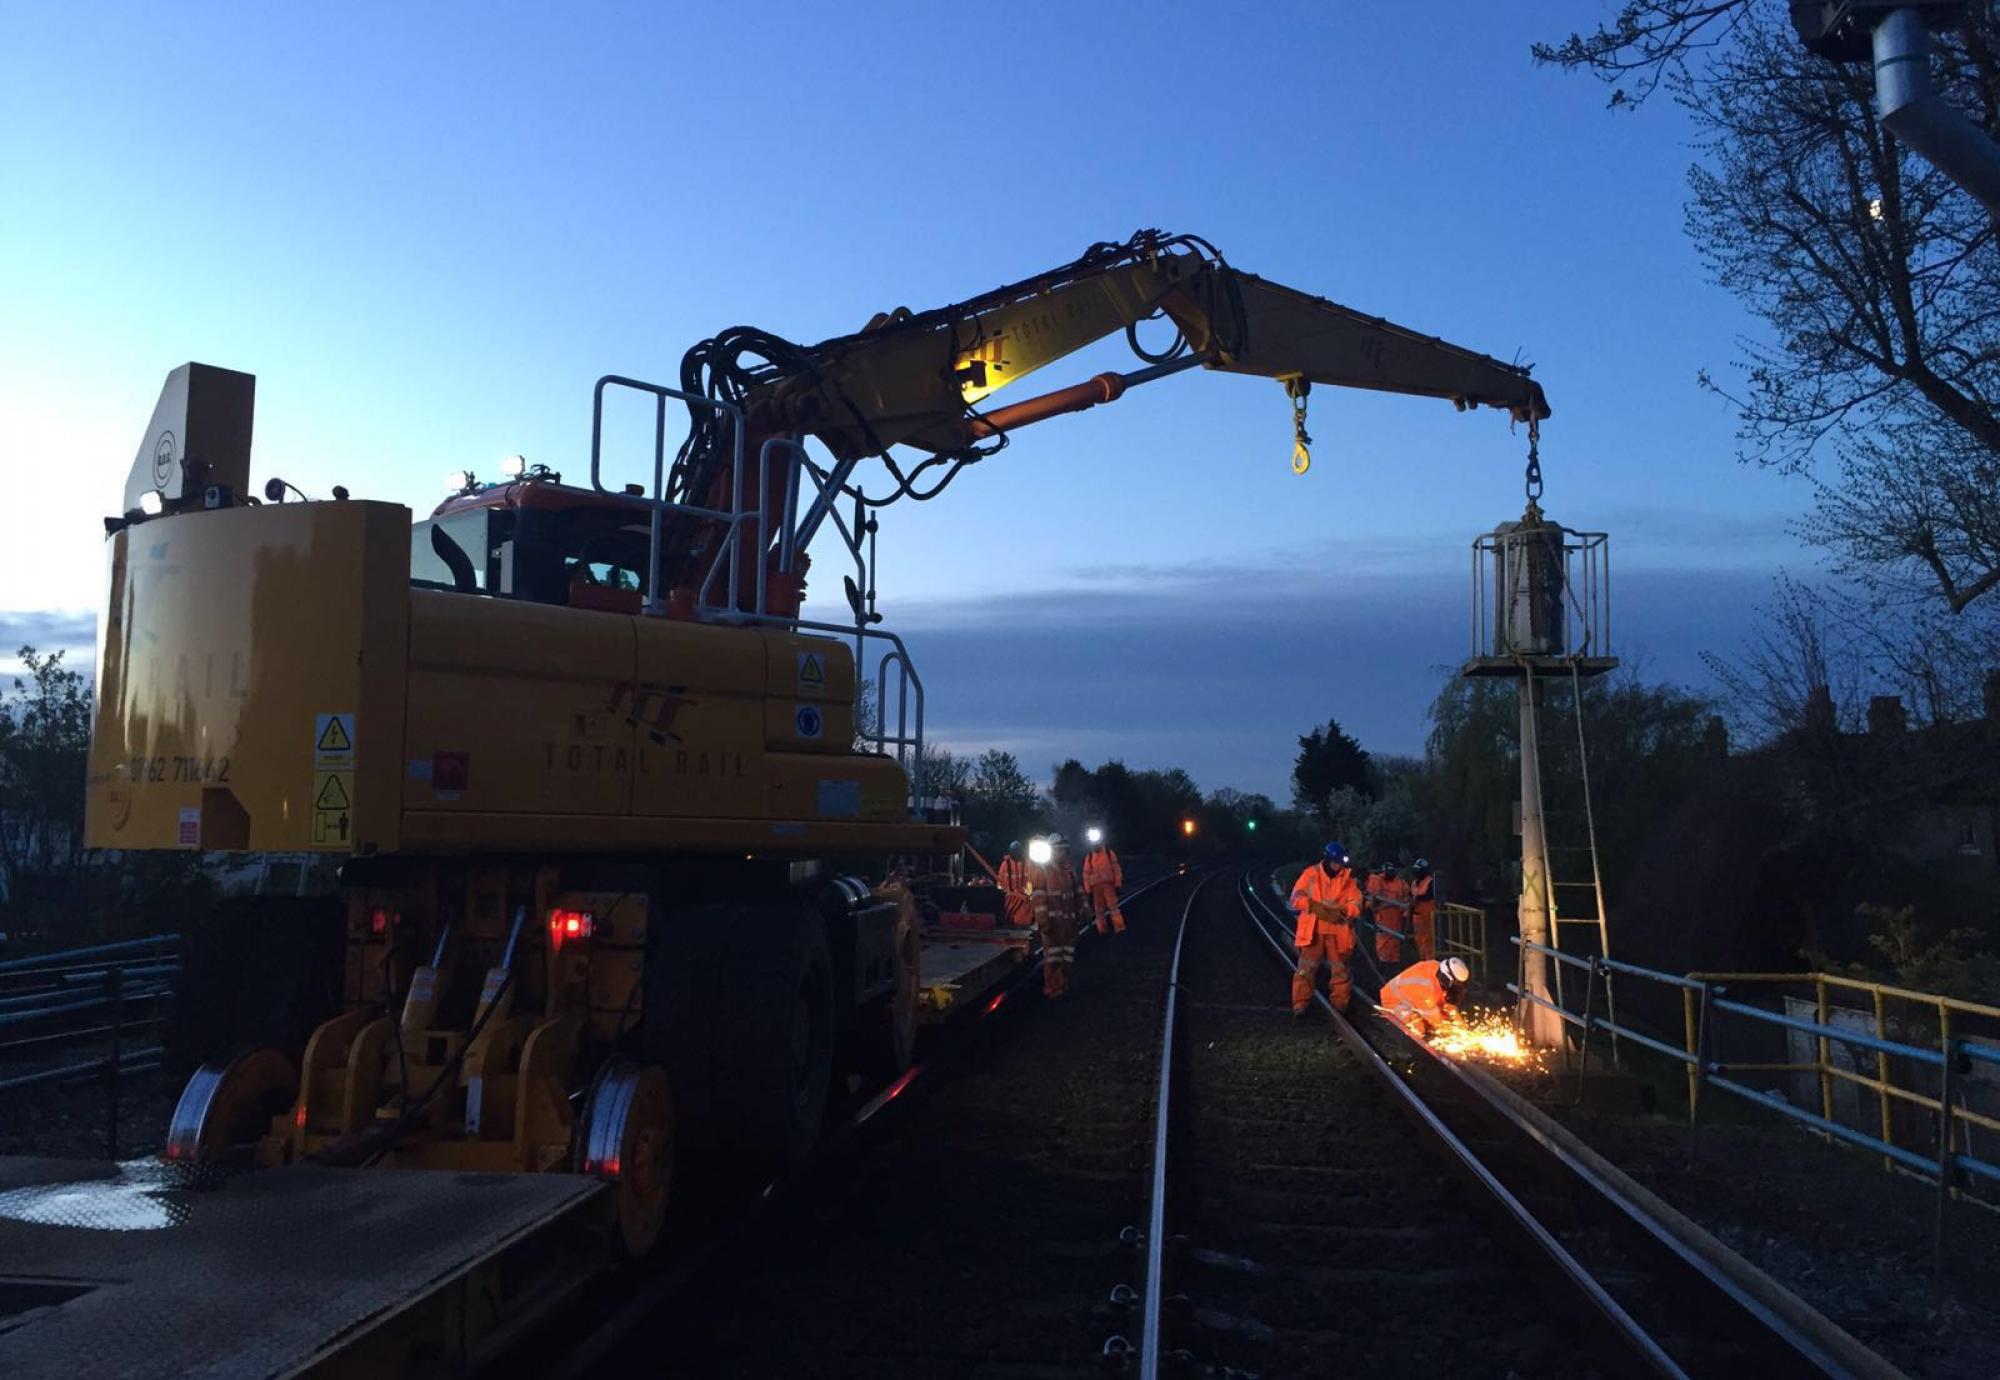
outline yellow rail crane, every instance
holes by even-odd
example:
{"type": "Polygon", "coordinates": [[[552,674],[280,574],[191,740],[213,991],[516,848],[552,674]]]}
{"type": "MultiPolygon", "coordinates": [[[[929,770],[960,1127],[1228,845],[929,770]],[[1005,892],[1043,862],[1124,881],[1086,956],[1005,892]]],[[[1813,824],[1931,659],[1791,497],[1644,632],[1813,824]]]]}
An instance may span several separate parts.
{"type": "Polygon", "coordinates": [[[1147,232],[954,306],[879,314],[861,332],[806,347],[741,327],[692,348],[675,387],[610,375],[597,383],[588,484],[529,467],[492,486],[470,481],[422,522],[393,502],[289,501],[282,479],[251,491],[252,376],[193,363],[170,374],[110,533],[87,813],[89,844],[106,849],[338,854],[338,900],[245,903],[196,924],[182,1006],[213,1058],[194,1072],[172,1120],[168,1158],[580,1173],[611,1181],[625,1248],[641,1254],[659,1237],[678,1160],[778,1170],[812,1146],[839,1070],[908,1066],[922,981],[921,912],[892,860],[954,852],[963,836],[914,812],[909,767],[922,756],[923,687],[901,639],[880,627],[872,594],[872,508],[905,495],[927,496],[1025,424],[1116,399],[1131,387],[1197,367],[1281,379],[1294,411],[1294,469],[1309,463],[1304,405],[1312,383],[1376,389],[1499,408],[1532,430],[1549,409],[1528,371],[1233,269],[1203,240],[1147,232]],[[1144,364],[987,412],[989,397],[1043,366],[1123,330],[1144,364]],[[604,459],[605,400],[633,393],[654,420],[651,484],[613,484],[604,459]],[[831,522],[855,563],[848,620],[802,616],[808,545],[831,522]],[[870,456],[885,462],[894,491],[868,496],[853,476],[870,456]],[[1164,315],[1176,334],[1164,351],[1142,349],[1139,324],[1164,315]],[[669,406],[688,410],[686,439],[668,456],[669,406]],[[879,703],[858,720],[857,679],[872,672],[879,703]]]}

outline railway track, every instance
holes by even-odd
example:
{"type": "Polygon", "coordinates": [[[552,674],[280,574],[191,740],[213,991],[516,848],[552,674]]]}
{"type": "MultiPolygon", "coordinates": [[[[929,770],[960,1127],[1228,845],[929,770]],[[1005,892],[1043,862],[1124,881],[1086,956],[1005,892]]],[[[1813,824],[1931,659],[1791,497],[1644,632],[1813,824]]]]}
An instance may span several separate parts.
{"type": "Polygon", "coordinates": [[[665,1358],[684,1375],[1100,1376],[1102,1339],[1122,1315],[1107,1299],[1116,1285],[1137,1278],[1133,1252],[1119,1235],[1143,1211],[1150,1124],[1150,1066],[1174,928],[1194,880],[1171,873],[1132,889],[1126,897],[1127,935],[1084,938],[1072,995],[1018,1023],[1010,1017],[1042,1005],[1037,972],[1025,969],[980,1019],[923,1050],[910,1075],[850,1108],[802,1174],[766,1188],[745,1211],[717,1215],[704,1239],[680,1243],[664,1264],[605,1281],[587,1320],[572,1319],[511,1359],[507,1371],[579,1377],[655,1367],[665,1358]]]}
{"type": "Polygon", "coordinates": [[[1288,1015],[1283,989],[1291,959],[1290,917],[1243,874],[1212,878],[1189,900],[1178,944],[1161,1056],[1145,1284],[1131,1352],[1142,1377],[1181,1373],[1278,1375],[1421,1372],[1504,1376],[1894,1375],[1894,1370],[1811,1311],[1673,1240],[1650,1210],[1561,1144],[1560,1135],[1482,1091],[1480,1077],[1432,1054],[1370,1014],[1357,981],[1356,1025],[1333,1017],[1325,1002],[1304,1021],[1288,1015]]]}

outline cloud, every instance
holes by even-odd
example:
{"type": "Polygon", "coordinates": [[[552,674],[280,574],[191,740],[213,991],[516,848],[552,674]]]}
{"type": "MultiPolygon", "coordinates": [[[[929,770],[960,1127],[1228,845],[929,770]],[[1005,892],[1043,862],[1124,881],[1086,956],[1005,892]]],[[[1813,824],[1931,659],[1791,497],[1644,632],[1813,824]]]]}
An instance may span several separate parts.
{"type": "MultiPolygon", "coordinates": [[[[1055,762],[1073,755],[1092,765],[1116,756],[1134,767],[1184,766],[1207,789],[1228,785],[1285,798],[1296,736],[1331,716],[1379,753],[1421,752],[1430,702],[1469,649],[1467,591],[1458,578],[1231,567],[1225,580],[1165,578],[1150,589],[1056,586],[1027,596],[930,602],[889,623],[905,634],[927,689],[926,732],[958,751],[1000,748],[1015,752],[1031,775],[1044,779],[1055,762]]],[[[1768,571],[1633,572],[1614,591],[1613,648],[1651,680],[1706,687],[1701,651],[1731,651],[1748,631],[1752,606],[1768,595],[1768,571]]]]}
{"type": "Polygon", "coordinates": [[[0,675],[11,677],[24,669],[17,655],[20,647],[29,646],[43,653],[61,651],[65,653],[65,664],[73,669],[87,669],[95,658],[96,614],[84,612],[0,610],[0,675]]]}

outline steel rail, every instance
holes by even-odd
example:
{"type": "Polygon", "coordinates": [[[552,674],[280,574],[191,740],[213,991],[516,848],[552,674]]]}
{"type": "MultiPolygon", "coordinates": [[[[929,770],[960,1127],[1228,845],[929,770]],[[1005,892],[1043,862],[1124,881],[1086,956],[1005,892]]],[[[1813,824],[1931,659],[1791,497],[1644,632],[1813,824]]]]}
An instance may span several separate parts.
{"type": "MultiPolygon", "coordinates": [[[[1649,1207],[1640,1190],[1620,1191],[1617,1171],[1585,1148],[1566,1146],[1562,1132],[1544,1117],[1530,1118],[1487,1087],[1488,1078],[1397,1032],[1397,1039],[1423,1055],[1481,1109],[1492,1115],[1604,1209],[1612,1220],[1622,1220],[1648,1244],[1736,1309],[1739,1318],[1755,1325],[1755,1336],[1778,1343],[1791,1358],[1818,1373],[1838,1377],[1879,1377],[1898,1373],[1888,1363],[1822,1320],[1818,1329],[1794,1321],[1817,1315],[1781,1285],[1760,1276],[1759,1286],[1775,1297],[1763,1297],[1708,1259],[1660,1214],[1672,1212],[1664,1205],[1649,1207]]],[[[1562,1271],[1585,1288],[1593,1303],[1603,1300],[1617,1315],[1599,1310],[1628,1341],[1641,1339],[1672,1365],[1677,1365],[1566,1249],[1528,1216],[1532,1237],[1562,1253],[1577,1272],[1562,1271]],[[1634,1331],[1616,1323],[1621,1317],[1634,1331]]],[[[1339,1034],[1409,1103],[1423,1110],[1425,1121],[1443,1127],[1407,1080],[1398,1076],[1353,1024],[1338,1018],[1339,1034]]],[[[1241,898],[1253,924],[1280,959],[1285,957],[1283,946],[1256,912],[1283,923],[1271,902],[1250,886],[1247,872],[1241,898]]],[[[1485,1182],[1492,1174],[1479,1164],[1478,1175],[1485,1182]]]]}
{"type": "MultiPolygon", "coordinates": [[[[1689,1374],[1563,1245],[1477,1155],[1404,1080],[1397,1077],[1380,1055],[1321,993],[1314,992],[1315,1002],[1333,1018],[1338,1036],[1485,1191],[1492,1201],[1617,1335],[1648,1373],[1678,1380],[1689,1380],[1689,1374]]],[[[1247,870],[1239,899],[1254,928],[1281,961],[1286,959],[1284,948],[1256,912],[1265,904],[1251,887],[1247,870]]]]}
{"type": "Polygon", "coordinates": [[[1148,1225],[1145,1237],[1146,1254],[1139,1353],[1140,1380],[1158,1380],[1160,1368],[1160,1335],[1163,1292],[1165,1224],[1171,1093],[1181,960],[1188,923],[1198,899],[1217,873],[1201,877],[1191,889],[1179,923],[1170,966],[1162,1028],[1148,1225]]]}
{"type": "MultiPolygon", "coordinates": [[[[846,1120],[824,1132],[818,1145],[801,1166],[750,1195],[743,1211],[709,1238],[691,1244],[679,1258],[660,1263],[655,1272],[642,1277],[613,1311],[574,1343],[551,1354],[541,1370],[555,1380],[575,1380],[599,1374],[613,1351],[686,1287],[705,1268],[726,1257],[751,1232],[805,1189],[825,1168],[833,1152],[845,1146],[918,1083],[949,1068],[951,1056],[915,1064],[856,1109],[846,1120]]],[[[1022,966],[972,1021],[975,1025],[996,1013],[1010,995],[1031,981],[1040,966],[1040,958],[1022,966]]],[[[1131,889],[1120,900],[1128,905],[1157,888],[1189,876],[1172,870],[1131,889]]]]}

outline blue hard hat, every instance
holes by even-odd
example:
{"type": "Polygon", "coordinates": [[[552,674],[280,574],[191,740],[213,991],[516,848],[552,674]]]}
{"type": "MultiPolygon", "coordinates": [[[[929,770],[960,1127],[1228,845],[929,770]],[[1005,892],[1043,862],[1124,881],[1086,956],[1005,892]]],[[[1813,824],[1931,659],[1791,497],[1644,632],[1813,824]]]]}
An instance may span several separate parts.
{"type": "Polygon", "coordinates": [[[1344,847],[1338,842],[1329,842],[1324,846],[1323,853],[1324,859],[1337,863],[1344,864],[1348,861],[1348,854],[1344,847]]]}

